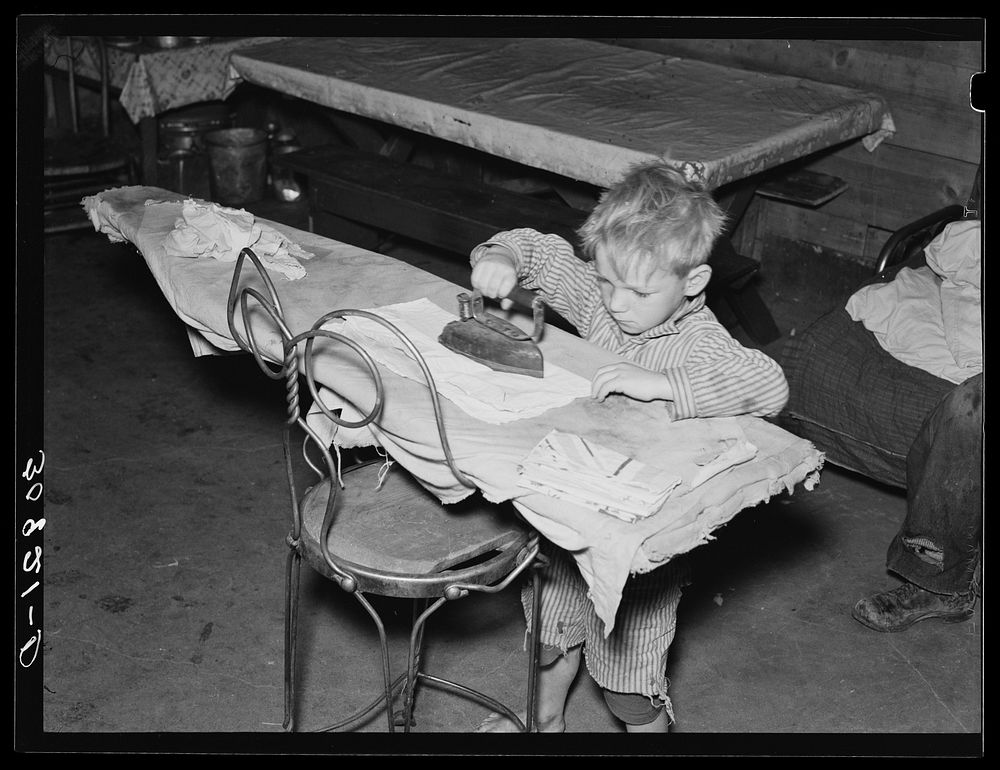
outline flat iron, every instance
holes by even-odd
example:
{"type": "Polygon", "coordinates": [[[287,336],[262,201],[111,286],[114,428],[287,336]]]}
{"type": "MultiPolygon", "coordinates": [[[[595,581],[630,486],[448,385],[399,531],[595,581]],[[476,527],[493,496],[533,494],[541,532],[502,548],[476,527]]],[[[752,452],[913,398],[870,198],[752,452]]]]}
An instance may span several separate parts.
{"type": "Polygon", "coordinates": [[[540,378],[544,376],[544,363],[542,354],[536,344],[542,335],[544,327],[544,300],[533,292],[517,287],[506,297],[516,303],[531,308],[534,322],[533,333],[529,335],[513,324],[495,315],[485,312],[482,293],[475,289],[471,295],[465,292],[458,293],[459,320],[447,323],[437,340],[446,348],[485,365],[496,371],[508,372],[540,378]]]}

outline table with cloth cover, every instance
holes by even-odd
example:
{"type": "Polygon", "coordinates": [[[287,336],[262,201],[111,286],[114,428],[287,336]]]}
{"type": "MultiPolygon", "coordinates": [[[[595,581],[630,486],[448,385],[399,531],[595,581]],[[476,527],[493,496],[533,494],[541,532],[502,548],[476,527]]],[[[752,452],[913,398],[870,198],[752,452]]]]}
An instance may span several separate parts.
{"type": "MultiPolygon", "coordinates": [[[[237,85],[229,75],[229,59],[232,53],[240,48],[284,39],[276,36],[215,38],[210,41],[167,49],[156,49],[141,42],[129,47],[106,45],[109,88],[120,92],[119,100],[131,120],[139,126],[142,134],[144,159],[143,180],[150,184],[156,177],[156,116],[169,110],[201,102],[226,100],[237,85]]],[[[94,37],[72,37],[76,75],[97,82],[100,78],[100,53],[94,37]]],[[[44,63],[58,70],[67,70],[66,38],[61,36],[47,36],[44,41],[44,63]]]]}
{"type": "MultiPolygon", "coordinates": [[[[575,556],[607,633],[611,631],[624,584],[630,573],[645,573],[713,538],[711,533],[741,511],[801,485],[810,489],[817,480],[824,458],[813,445],[761,418],[741,417],[671,421],[662,403],[643,403],[618,395],[599,403],[589,398],[589,389],[564,395],[544,411],[495,419],[489,413],[476,416],[447,378],[436,374],[449,442],[459,468],[491,502],[511,500],[532,527],[575,556]],[[520,485],[518,468],[546,436],[568,434],[677,478],[677,483],[662,506],[651,515],[630,521],[520,485]],[[755,451],[725,462],[733,447],[755,451]]],[[[115,241],[128,241],[139,250],[173,310],[187,326],[197,354],[238,350],[228,326],[226,305],[235,263],[207,256],[195,257],[178,251],[178,231],[195,208],[204,214],[213,204],[184,198],[161,188],[129,187],[108,190],[83,201],[96,229],[115,241]]],[[[254,222],[276,242],[291,244],[301,271],[269,270],[292,334],[304,331],[328,310],[430,305],[442,318],[455,319],[460,286],[392,258],[268,220],[254,222]]],[[[389,351],[369,347],[384,377],[386,410],[375,427],[337,436],[338,445],[376,443],[447,504],[475,492],[459,484],[444,461],[426,383],[403,372],[389,351]]],[[[620,359],[616,354],[549,325],[539,345],[545,358],[545,378],[518,377],[543,389],[552,374],[587,384],[598,367],[620,359]]],[[[322,397],[334,389],[346,405],[366,413],[375,399],[371,376],[346,347],[318,348],[314,366],[322,397]]],[[[251,305],[251,324],[266,357],[278,362],[282,357],[281,337],[264,311],[251,305]]],[[[248,262],[240,282],[266,291],[262,280],[248,262]]],[[[484,367],[481,382],[487,391],[497,374],[484,367]]],[[[532,319],[519,313],[513,319],[528,329],[532,319]]]]}
{"type": "Polygon", "coordinates": [[[577,38],[326,38],[301,38],[239,49],[230,57],[231,77],[325,106],[442,139],[599,187],[609,187],[634,162],[664,157],[713,189],[859,137],[870,151],[895,130],[888,106],[881,96],[851,88],[794,77],[751,71],[577,38]]]}

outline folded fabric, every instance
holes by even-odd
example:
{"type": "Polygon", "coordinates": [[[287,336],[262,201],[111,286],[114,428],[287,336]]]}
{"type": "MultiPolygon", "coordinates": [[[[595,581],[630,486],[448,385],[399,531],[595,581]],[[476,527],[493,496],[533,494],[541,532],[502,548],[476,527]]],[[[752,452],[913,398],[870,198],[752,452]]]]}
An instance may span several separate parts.
{"type": "MultiPolygon", "coordinates": [[[[129,240],[122,230],[121,218],[127,213],[104,198],[107,193],[120,191],[125,188],[112,188],[112,189],[98,194],[82,197],[81,205],[88,216],[95,230],[108,236],[110,242],[125,242],[129,240]]],[[[141,189],[143,193],[154,192],[160,188],[144,188],[132,187],[131,189],[141,189]]]]}
{"type": "Polygon", "coordinates": [[[892,281],[865,286],[849,298],[846,309],[853,320],[860,322],[873,333],[880,346],[901,362],[957,384],[981,372],[983,368],[981,289],[981,221],[963,220],[948,225],[925,249],[927,265],[919,268],[902,268],[892,281]]]}
{"type": "Polygon", "coordinates": [[[881,347],[902,363],[922,369],[933,375],[957,384],[982,371],[982,335],[978,309],[972,313],[970,332],[976,340],[970,345],[981,353],[979,357],[969,356],[963,359],[966,365],[960,365],[950,347],[946,336],[941,290],[942,280],[928,265],[916,269],[904,267],[891,282],[868,285],[852,295],[845,308],[853,320],[860,322],[873,334],[881,347]]]}
{"type": "Polygon", "coordinates": [[[981,251],[982,229],[980,220],[963,220],[949,224],[925,249],[927,263],[941,279],[940,292],[943,328],[946,343],[959,367],[972,370],[982,370],[983,362],[981,292],[981,251]]]}
{"type": "Polygon", "coordinates": [[[569,501],[630,522],[655,513],[682,479],[678,476],[644,464],[608,448],[596,444],[576,435],[553,430],[540,441],[519,466],[519,484],[524,488],[569,501]]]}
{"type": "Polygon", "coordinates": [[[748,461],[757,456],[758,448],[743,437],[724,440],[722,452],[710,451],[695,461],[699,468],[689,481],[690,487],[694,489],[727,469],[748,461]]]}
{"type": "MultiPolygon", "coordinates": [[[[314,255],[286,239],[270,226],[258,223],[249,212],[221,206],[217,204],[189,198],[183,202],[181,215],[176,221],[174,228],[164,239],[163,244],[166,255],[197,258],[212,258],[225,262],[234,262],[243,248],[251,248],[268,270],[280,273],[290,280],[302,278],[307,273],[297,258],[308,259],[314,255]]],[[[147,200],[145,206],[169,205],[157,200],[147,200]]]]}
{"type": "MultiPolygon", "coordinates": [[[[495,425],[535,416],[590,395],[590,383],[587,379],[546,362],[544,377],[539,378],[497,371],[445,348],[436,339],[447,322],[455,320],[454,316],[425,298],[409,302],[373,308],[369,311],[392,323],[407,336],[424,358],[434,378],[437,391],[472,416],[495,425]]],[[[417,363],[398,336],[378,322],[352,315],[342,323],[351,337],[367,342],[368,352],[378,361],[399,375],[423,382],[424,377],[417,363]]]]}

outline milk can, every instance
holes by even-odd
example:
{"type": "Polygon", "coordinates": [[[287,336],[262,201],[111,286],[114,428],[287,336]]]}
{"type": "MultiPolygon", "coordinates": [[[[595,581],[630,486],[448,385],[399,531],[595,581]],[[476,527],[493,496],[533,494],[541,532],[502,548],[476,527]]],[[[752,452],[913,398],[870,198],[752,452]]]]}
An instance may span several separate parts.
{"type": "Polygon", "coordinates": [[[276,132],[271,147],[271,171],[272,185],[275,196],[279,201],[292,202],[299,200],[304,192],[304,180],[297,174],[282,167],[274,162],[275,157],[300,150],[301,146],[293,132],[286,130],[276,132]]]}

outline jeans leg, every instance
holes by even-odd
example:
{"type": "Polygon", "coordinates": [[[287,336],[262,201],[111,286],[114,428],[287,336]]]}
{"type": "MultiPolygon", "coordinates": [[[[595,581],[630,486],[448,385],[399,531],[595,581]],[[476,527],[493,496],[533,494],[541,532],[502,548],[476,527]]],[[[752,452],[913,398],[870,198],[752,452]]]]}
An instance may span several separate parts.
{"type": "Polygon", "coordinates": [[[887,555],[887,567],[908,581],[935,593],[949,594],[966,592],[972,587],[979,562],[983,510],[983,376],[980,374],[959,385],[943,399],[925,421],[909,452],[907,459],[908,507],[903,524],[891,543],[887,555]]]}

